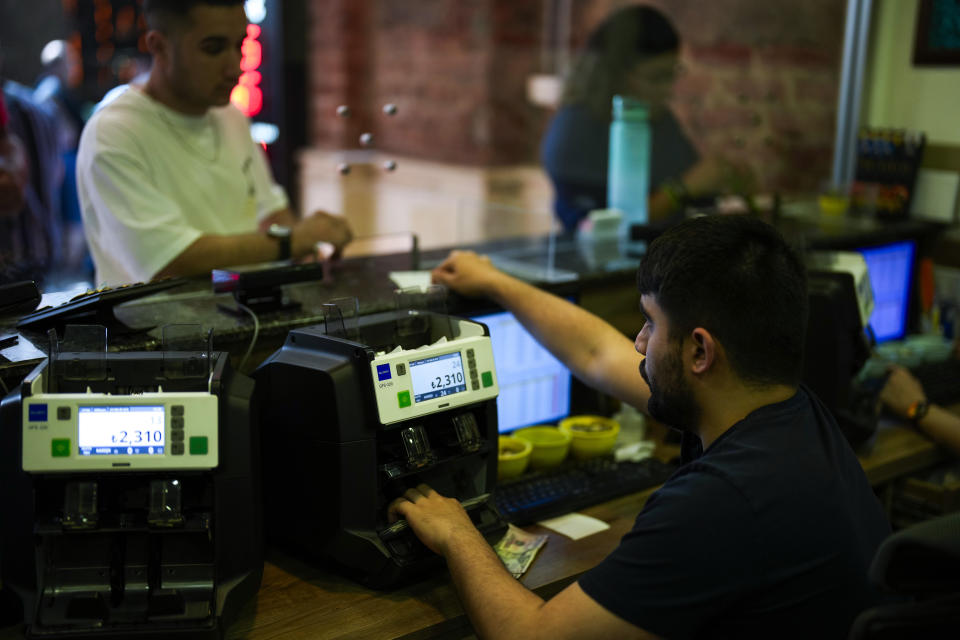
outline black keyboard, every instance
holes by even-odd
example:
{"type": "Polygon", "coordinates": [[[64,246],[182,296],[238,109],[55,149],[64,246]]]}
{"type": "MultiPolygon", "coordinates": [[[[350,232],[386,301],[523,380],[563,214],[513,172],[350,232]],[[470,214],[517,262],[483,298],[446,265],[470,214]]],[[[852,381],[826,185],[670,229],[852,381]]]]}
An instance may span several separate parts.
{"type": "Polygon", "coordinates": [[[504,519],[519,526],[562,515],[627,494],[636,492],[660,485],[676,470],[676,466],[651,458],[638,462],[616,462],[610,458],[595,458],[569,464],[557,470],[529,473],[516,479],[501,482],[494,493],[494,502],[504,519]]]}
{"type": "MultiPolygon", "coordinates": [[[[185,284],[188,280],[184,278],[167,278],[146,283],[129,284],[86,291],[55,307],[43,307],[21,318],[17,324],[18,328],[42,332],[54,327],[62,335],[65,326],[69,324],[97,324],[114,329],[122,329],[123,325],[113,314],[114,307],[121,303],[185,284]]],[[[153,327],[146,327],[141,330],[146,330],[153,327]]]]}
{"type": "Polygon", "coordinates": [[[929,402],[941,405],[949,405],[960,402],[960,359],[952,358],[944,361],[926,363],[910,368],[911,372],[921,383],[929,402]]]}

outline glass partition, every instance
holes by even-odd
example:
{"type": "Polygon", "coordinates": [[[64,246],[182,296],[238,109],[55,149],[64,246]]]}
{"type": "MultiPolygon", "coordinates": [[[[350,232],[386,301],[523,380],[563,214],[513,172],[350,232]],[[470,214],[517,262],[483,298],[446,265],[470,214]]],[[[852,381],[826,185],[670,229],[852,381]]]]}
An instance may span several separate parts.
{"type": "MultiPolygon", "coordinates": [[[[830,175],[843,41],[844,3],[785,0],[774,9],[760,0],[677,1],[644,5],[607,0],[409,0],[306,1],[252,0],[245,3],[248,24],[242,47],[241,73],[231,101],[248,115],[274,175],[300,213],[322,209],[345,216],[358,238],[416,237],[420,250],[574,231],[592,211],[604,209],[612,96],[629,95],[648,103],[653,135],[650,169],[652,219],[667,218],[684,204],[721,194],[813,194],[830,175]]],[[[62,91],[35,96],[46,106],[79,105],[82,119],[118,83],[144,81],[148,61],[144,41],[147,25],[137,0],[106,0],[95,3],[20,3],[2,29],[5,58],[24,63],[5,66],[4,74],[30,90],[42,79],[56,77],[62,91]],[[63,38],[62,55],[37,64],[46,41],[63,38]],[[57,4],[56,19],[39,19],[47,4],[57,4]]],[[[91,278],[90,262],[65,261],[82,219],[62,204],[74,195],[69,163],[46,184],[48,216],[20,215],[2,249],[6,276],[48,276],[52,284],[91,278]],[[41,252],[25,239],[32,224],[46,240],[41,252]]],[[[76,136],[63,135],[61,157],[75,150],[76,136]]],[[[367,255],[390,250],[379,240],[356,254],[367,255]]]]}

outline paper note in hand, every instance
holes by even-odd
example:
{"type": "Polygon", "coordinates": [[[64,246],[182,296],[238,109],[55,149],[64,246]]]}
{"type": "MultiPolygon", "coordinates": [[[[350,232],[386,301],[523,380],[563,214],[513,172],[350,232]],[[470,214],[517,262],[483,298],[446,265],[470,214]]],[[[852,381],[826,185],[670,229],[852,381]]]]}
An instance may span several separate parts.
{"type": "Polygon", "coordinates": [[[528,533],[510,524],[509,529],[502,539],[495,545],[494,549],[509,572],[516,578],[520,578],[527,570],[539,550],[547,540],[548,535],[537,535],[528,533]]]}

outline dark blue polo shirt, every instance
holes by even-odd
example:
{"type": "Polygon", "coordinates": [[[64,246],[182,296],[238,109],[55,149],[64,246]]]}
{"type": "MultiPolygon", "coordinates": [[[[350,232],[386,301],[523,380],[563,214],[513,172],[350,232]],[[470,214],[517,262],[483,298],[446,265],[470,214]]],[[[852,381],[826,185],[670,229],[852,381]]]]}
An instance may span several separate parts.
{"type": "Polygon", "coordinates": [[[866,576],[877,546],[890,532],[889,523],[856,458],[827,409],[802,387],[790,400],[757,409],[718,438],[705,452],[687,462],[651,497],[618,548],[579,580],[581,588],[604,608],[646,630],[666,638],[845,638],[855,616],[878,599],[866,576]]]}

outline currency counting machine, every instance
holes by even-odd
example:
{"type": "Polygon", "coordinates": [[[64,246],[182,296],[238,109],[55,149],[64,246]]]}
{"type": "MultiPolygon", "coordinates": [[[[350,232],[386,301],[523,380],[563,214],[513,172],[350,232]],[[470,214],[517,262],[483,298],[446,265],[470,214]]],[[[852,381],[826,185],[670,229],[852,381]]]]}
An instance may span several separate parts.
{"type": "Polygon", "coordinates": [[[262,439],[266,540],[307,560],[330,565],[367,586],[384,589],[423,575],[442,561],[418,541],[403,519],[391,525],[386,518],[388,504],[408,488],[425,482],[442,494],[459,499],[486,539],[494,544],[506,529],[489,496],[496,483],[497,447],[497,383],[489,334],[484,325],[444,314],[403,310],[360,317],[350,332],[335,321],[290,332],[284,345],[261,365],[255,373],[263,434],[262,439]]]}
{"type": "Polygon", "coordinates": [[[62,347],[52,338],[50,354],[0,405],[0,503],[4,508],[0,533],[0,566],[4,587],[20,597],[28,638],[219,638],[244,601],[256,593],[263,573],[263,553],[255,427],[250,408],[254,382],[230,369],[227,354],[210,351],[210,335],[200,350],[166,350],[153,352],[106,352],[105,329],[69,326],[62,347]],[[99,330],[100,346],[93,352],[69,345],[71,332],[99,330]]]}

